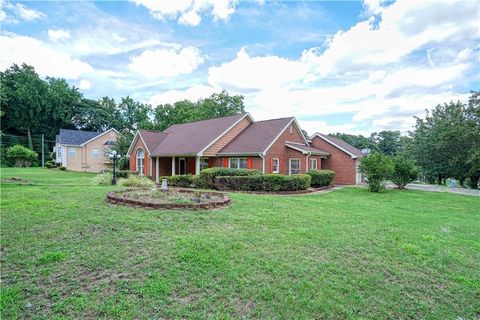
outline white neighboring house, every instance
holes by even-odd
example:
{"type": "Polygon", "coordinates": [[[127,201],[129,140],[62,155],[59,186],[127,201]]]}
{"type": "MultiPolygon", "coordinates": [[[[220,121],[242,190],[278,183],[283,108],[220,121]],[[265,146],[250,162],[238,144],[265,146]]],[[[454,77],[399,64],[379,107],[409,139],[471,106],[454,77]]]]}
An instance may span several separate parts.
{"type": "Polygon", "coordinates": [[[74,130],[61,129],[59,135],[56,136],[56,144],[53,150],[56,154],[55,162],[60,164],[70,170],[74,171],[97,172],[102,172],[110,162],[108,157],[110,152],[111,146],[116,142],[118,135],[118,131],[112,128],[104,132],[97,132],[74,130]]]}

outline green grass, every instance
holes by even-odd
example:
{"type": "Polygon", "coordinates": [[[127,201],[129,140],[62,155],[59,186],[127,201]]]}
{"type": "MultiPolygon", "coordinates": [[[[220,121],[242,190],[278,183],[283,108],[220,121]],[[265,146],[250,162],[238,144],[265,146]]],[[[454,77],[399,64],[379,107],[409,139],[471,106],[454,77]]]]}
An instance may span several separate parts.
{"type": "Polygon", "coordinates": [[[118,187],[92,185],[93,175],[44,169],[2,169],[2,180],[15,176],[30,180],[31,185],[1,184],[1,319],[87,318],[132,319],[167,318],[220,318],[347,319],[370,318],[475,319],[480,316],[480,198],[452,194],[393,190],[375,194],[359,188],[347,188],[329,193],[294,196],[271,196],[231,194],[233,204],[225,209],[210,211],[158,211],[110,205],[104,201],[107,192],[118,187]]]}

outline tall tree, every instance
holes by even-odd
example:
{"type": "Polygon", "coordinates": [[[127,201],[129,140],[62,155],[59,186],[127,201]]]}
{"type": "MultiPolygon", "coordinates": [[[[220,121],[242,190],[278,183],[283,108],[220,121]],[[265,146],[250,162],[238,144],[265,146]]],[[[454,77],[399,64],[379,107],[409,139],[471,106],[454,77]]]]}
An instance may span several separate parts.
{"type": "Polygon", "coordinates": [[[373,133],[370,138],[375,142],[379,150],[385,154],[389,155],[393,155],[397,153],[402,145],[400,144],[401,136],[400,131],[391,131],[385,130],[387,131],[382,131],[378,133],[373,133]]]}
{"type": "Polygon", "coordinates": [[[1,109],[5,112],[5,116],[1,118],[3,128],[19,131],[19,133],[27,134],[28,138],[28,145],[30,149],[33,149],[32,135],[38,127],[38,120],[46,110],[45,106],[47,90],[47,84],[38,76],[33,67],[25,64],[21,66],[14,64],[13,66],[0,73],[0,83],[3,93],[1,101],[1,109]]]}
{"type": "Polygon", "coordinates": [[[156,130],[164,130],[174,124],[184,123],[194,121],[226,116],[233,115],[244,111],[244,107],[243,96],[230,96],[225,90],[218,94],[212,94],[210,97],[193,102],[188,100],[184,100],[176,102],[173,105],[171,104],[158,105],[154,111],[154,126],[156,130]]]}

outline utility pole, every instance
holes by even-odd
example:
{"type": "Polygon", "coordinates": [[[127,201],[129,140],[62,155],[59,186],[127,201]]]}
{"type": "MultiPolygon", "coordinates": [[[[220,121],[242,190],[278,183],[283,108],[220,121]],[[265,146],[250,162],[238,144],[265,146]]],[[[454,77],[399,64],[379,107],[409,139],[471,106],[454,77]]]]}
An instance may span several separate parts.
{"type": "Polygon", "coordinates": [[[44,134],[42,134],[42,167],[44,167],[44,134]]]}

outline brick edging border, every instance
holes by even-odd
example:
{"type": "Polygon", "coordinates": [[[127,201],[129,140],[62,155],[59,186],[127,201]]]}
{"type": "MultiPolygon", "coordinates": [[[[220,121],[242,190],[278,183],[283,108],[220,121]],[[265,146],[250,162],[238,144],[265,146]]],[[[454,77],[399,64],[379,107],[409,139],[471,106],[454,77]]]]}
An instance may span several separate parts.
{"type": "MultiPolygon", "coordinates": [[[[230,197],[226,194],[218,192],[200,191],[201,192],[207,194],[223,195],[223,199],[220,201],[215,201],[206,203],[192,204],[159,203],[152,202],[148,201],[137,200],[119,197],[116,193],[122,192],[126,192],[134,189],[126,189],[128,190],[114,191],[108,192],[106,197],[106,201],[110,203],[128,206],[137,206],[145,208],[156,209],[213,209],[223,207],[229,205],[231,201],[230,197]]],[[[183,189],[176,189],[177,192],[184,193],[194,193],[199,191],[195,191],[183,189]]]]}

